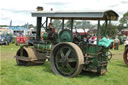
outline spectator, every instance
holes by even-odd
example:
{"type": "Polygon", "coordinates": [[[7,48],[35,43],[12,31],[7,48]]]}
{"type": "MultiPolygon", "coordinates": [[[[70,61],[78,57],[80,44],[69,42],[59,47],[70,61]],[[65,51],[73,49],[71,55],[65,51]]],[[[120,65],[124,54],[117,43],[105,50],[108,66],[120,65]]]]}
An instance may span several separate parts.
{"type": "Polygon", "coordinates": [[[118,38],[116,37],[114,40],[114,49],[117,50],[119,49],[119,46],[120,42],[118,38]]]}
{"type": "Polygon", "coordinates": [[[49,28],[51,32],[55,32],[55,27],[54,29],[52,23],[49,23],[49,28]]]}
{"type": "Polygon", "coordinates": [[[93,40],[91,36],[88,41],[89,41],[89,44],[92,44],[93,42],[93,40]]]}

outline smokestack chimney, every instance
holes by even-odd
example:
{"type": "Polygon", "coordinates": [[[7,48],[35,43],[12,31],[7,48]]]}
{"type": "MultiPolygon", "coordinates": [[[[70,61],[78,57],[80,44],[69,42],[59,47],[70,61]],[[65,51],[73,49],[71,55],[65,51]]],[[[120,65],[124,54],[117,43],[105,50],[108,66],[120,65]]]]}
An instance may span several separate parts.
{"type": "Polygon", "coordinates": [[[53,11],[53,8],[49,9],[52,11],[53,11]]]}
{"type": "Polygon", "coordinates": [[[35,9],[37,9],[37,11],[43,11],[43,7],[39,6],[35,9]]]}

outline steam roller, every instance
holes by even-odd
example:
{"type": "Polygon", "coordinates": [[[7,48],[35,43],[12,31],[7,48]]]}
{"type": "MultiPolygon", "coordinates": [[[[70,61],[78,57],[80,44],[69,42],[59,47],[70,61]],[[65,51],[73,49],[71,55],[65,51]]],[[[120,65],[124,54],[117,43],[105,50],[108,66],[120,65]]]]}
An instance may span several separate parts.
{"type": "MultiPolygon", "coordinates": [[[[36,34],[36,39],[31,41],[26,45],[21,46],[19,50],[17,51],[16,56],[16,61],[18,65],[24,65],[39,64],[43,64],[46,60],[47,58],[50,62],[51,68],[54,73],[65,77],[74,77],[79,75],[82,71],[89,72],[97,73],[98,74],[103,75],[107,73],[107,69],[108,61],[112,58],[112,54],[109,50],[109,47],[113,41],[114,40],[108,40],[106,37],[108,28],[111,29],[108,27],[108,22],[110,25],[111,20],[117,20],[119,15],[115,12],[111,10],[100,12],[87,12],[83,11],[67,12],[58,11],[60,12],[44,12],[40,10],[37,12],[32,12],[32,16],[36,17],[37,19],[36,34]],[[94,41],[90,43],[88,38],[89,34],[84,30],[86,29],[80,29],[83,31],[80,31],[78,27],[73,23],[77,20],[96,20],[97,22],[97,29],[95,39],[96,39],[94,44],[94,41]],[[102,39],[99,39],[101,35],[100,34],[101,25],[100,27],[100,21],[104,21],[105,25],[105,31],[102,39]],[[53,21],[57,19],[62,20],[60,26],[54,28],[53,21]],[[66,20],[70,20],[69,26],[65,27],[65,21],[68,21],[66,20]],[[41,29],[44,28],[45,32],[42,36],[41,34],[41,29]],[[46,19],[44,23],[42,23],[42,19],[46,19]],[[46,18],[41,18],[44,17],[46,18]]],[[[124,61],[128,61],[127,57],[126,56],[124,61]]],[[[123,55],[127,56],[127,51],[123,55]]],[[[40,7],[39,7],[39,8],[43,9],[40,7]]]]}

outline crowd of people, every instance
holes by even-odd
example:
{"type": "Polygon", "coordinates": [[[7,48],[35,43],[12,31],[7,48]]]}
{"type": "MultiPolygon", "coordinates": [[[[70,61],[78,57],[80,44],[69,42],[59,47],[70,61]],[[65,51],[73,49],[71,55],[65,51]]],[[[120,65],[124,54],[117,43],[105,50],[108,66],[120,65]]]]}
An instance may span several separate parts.
{"type": "MultiPolygon", "coordinates": [[[[119,48],[119,46],[120,44],[124,44],[125,48],[128,47],[128,38],[124,39],[126,40],[121,40],[119,37],[111,38],[108,36],[105,38],[109,39],[113,39],[113,42],[110,47],[112,48],[110,49],[118,50],[119,48]]],[[[97,44],[97,37],[95,33],[94,35],[90,36],[88,36],[87,42],[90,44],[97,44]]],[[[100,36],[99,41],[101,38],[100,36]]]]}

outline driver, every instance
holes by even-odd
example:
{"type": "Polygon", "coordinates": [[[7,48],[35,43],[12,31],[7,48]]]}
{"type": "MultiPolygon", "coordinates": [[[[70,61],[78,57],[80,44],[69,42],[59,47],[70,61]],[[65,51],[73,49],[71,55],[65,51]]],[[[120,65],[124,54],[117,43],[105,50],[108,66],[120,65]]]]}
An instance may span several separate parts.
{"type": "Polygon", "coordinates": [[[49,28],[51,32],[55,32],[55,27],[54,29],[52,23],[49,23],[49,28]]]}

